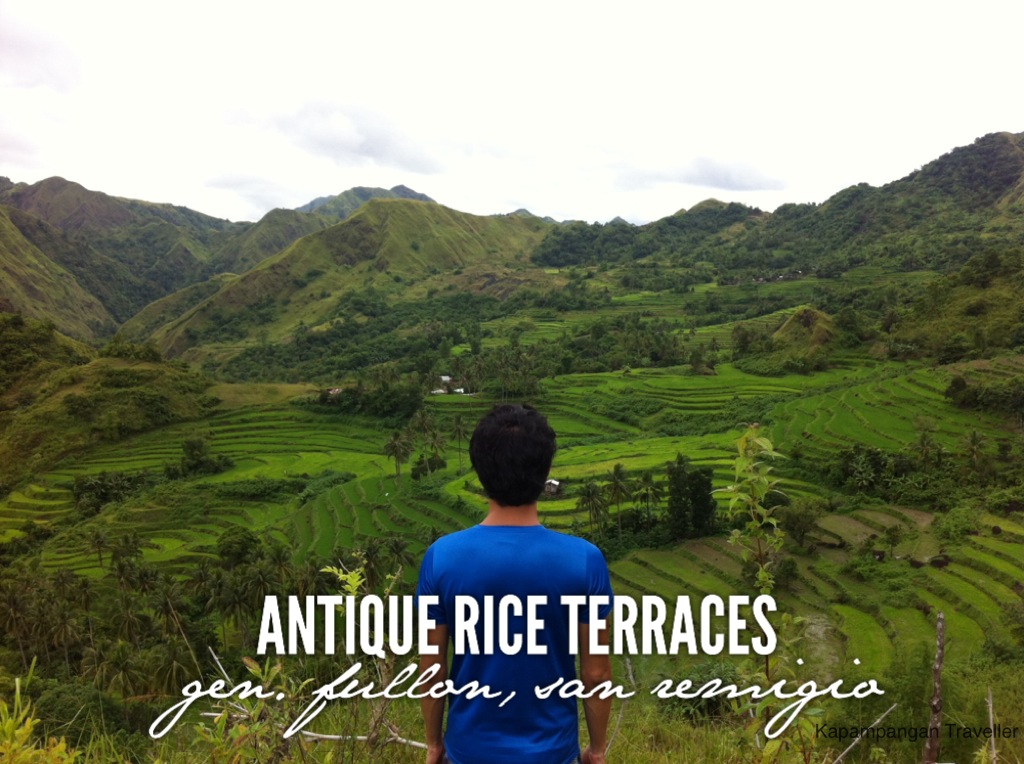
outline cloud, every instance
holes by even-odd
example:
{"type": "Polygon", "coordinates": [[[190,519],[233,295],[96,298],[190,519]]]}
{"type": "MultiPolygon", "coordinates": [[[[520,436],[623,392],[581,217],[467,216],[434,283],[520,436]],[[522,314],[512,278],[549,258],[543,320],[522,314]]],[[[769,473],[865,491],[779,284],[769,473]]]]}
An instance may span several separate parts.
{"type": "Polygon", "coordinates": [[[329,158],[339,165],[371,163],[423,174],[433,174],[440,171],[441,166],[429,153],[382,115],[363,107],[321,103],[308,103],[295,113],[275,119],[274,124],[290,141],[312,154],[329,158]]]}
{"type": "Polygon", "coordinates": [[[20,88],[47,87],[60,92],[70,92],[79,81],[78,61],[70,51],[52,41],[36,30],[29,30],[6,14],[0,16],[0,81],[20,88]]]}
{"type": "Polygon", "coordinates": [[[217,190],[228,191],[245,201],[249,210],[248,217],[260,217],[268,211],[286,204],[283,200],[286,194],[281,184],[263,177],[249,175],[228,173],[210,179],[205,183],[206,187],[217,190]]]}
{"type": "Polygon", "coordinates": [[[31,164],[37,153],[37,146],[26,138],[14,132],[10,131],[0,124],[0,165],[26,165],[31,164]]]}
{"type": "Polygon", "coordinates": [[[631,168],[621,170],[618,174],[618,185],[623,188],[634,190],[645,189],[661,184],[675,184],[690,185],[730,191],[759,191],[780,190],[785,188],[785,182],[766,175],[756,168],[741,162],[724,162],[713,158],[701,156],[690,161],[687,165],[680,167],[667,167],[651,169],[631,168]]]}

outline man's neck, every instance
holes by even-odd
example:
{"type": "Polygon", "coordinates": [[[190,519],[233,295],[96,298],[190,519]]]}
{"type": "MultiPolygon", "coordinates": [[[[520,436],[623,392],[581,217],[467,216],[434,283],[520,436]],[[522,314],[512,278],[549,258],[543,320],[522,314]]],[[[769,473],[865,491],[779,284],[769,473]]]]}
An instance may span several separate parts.
{"type": "Polygon", "coordinates": [[[487,517],[479,524],[491,526],[534,526],[540,524],[537,503],[535,502],[527,505],[515,506],[502,506],[491,500],[489,504],[487,517]]]}

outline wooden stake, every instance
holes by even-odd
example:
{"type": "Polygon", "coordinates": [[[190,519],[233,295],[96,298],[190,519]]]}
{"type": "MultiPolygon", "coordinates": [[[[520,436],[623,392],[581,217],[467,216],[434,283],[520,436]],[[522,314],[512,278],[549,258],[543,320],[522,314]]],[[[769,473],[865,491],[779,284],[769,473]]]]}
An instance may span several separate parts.
{"type": "Polygon", "coordinates": [[[937,616],[936,656],[933,665],[933,693],[930,705],[931,711],[927,737],[923,755],[922,764],[936,764],[940,748],[940,739],[939,734],[942,722],[942,705],[941,676],[944,658],[945,624],[944,613],[940,611],[937,616]]]}
{"type": "MultiPolygon", "coordinates": [[[[994,732],[995,728],[994,721],[994,715],[992,693],[991,686],[988,689],[988,707],[989,713],[990,729],[994,732]]],[[[991,764],[997,764],[998,760],[995,735],[994,733],[990,739],[991,745],[991,764]]]]}

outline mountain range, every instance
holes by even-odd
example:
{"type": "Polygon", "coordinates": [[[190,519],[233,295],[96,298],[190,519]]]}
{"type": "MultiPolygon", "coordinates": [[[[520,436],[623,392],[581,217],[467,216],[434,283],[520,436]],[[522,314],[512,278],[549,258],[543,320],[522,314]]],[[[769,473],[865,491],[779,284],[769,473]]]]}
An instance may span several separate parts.
{"type": "Polygon", "coordinates": [[[172,356],[200,346],[220,346],[225,352],[254,342],[283,340],[299,327],[327,326],[336,316],[340,299],[359,290],[376,289],[387,299],[410,298],[449,288],[506,296],[520,287],[557,288],[565,284],[564,265],[663,261],[683,268],[704,267],[727,279],[764,277],[794,269],[829,276],[871,262],[948,272],[992,246],[1019,250],[1024,239],[1024,134],[993,133],[946,154],[904,178],[877,188],[863,183],[840,191],[822,204],[785,204],[771,214],[739,204],[710,200],[647,225],[556,223],[520,211],[509,215],[477,216],[452,210],[402,185],[389,190],[360,187],[312,201],[295,210],[274,209],[255,223],[230,222],[178,206],[114,197],[57,177],[29,185],[0,178],[0,309],[52,321],[61,331],[83,340],[107,337],[119,329],[131,339],[151,339],[172,356]]]}

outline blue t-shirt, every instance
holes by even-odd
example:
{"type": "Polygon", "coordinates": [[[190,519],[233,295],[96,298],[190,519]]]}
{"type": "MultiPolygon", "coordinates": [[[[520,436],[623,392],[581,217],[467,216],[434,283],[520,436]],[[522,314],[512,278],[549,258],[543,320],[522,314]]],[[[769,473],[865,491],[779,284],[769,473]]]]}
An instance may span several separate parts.
{"type": "MultiPolygon", "coordinates": [[[[541,526],[476,526],[441,538],[428,549],[421,565],[417,595],[437,595],[440,604],[428,608],[429,616],[438,624],[449,624],[449,636],[454,639],[455,596],[472,596],[480,605],[480,619],[475,630],[480,651],[485,649],[484,597],[494,596],[494,654],[453,654],[449,677],[455,690],[474,680],[502,694],[496,699],[448,694],[449,705],[445,741],[447,756],[453,764],[566,764],[579,754],[577,699],[559,699],[557,690],[544,700],[536,698],[535,687],[547,687],[562,677],[567,682],[576,677],[575,656],[569,654],[569,609],[560,602],[563,595],[607,596],[611,602],[612,593],[607,565],[600,551],[586,540],[552,531],[541,526]],[[498,639],[497,610],[500,599],[507,594],[518,597],[523,607],[523,617],[510,616],[508,634],[522,634],[522,647],[515,655],[503,655],[498,639]],[[526,648],[527,597],[545,595],[548,601],[535,612],[545,625],[535,640],[548,649],[544,655],[529,655],[526,648]],[[500,707],[511,691],[516,695],[500,707]]],[[[589,606],[579,609],[579,622],[588,623],[589,606]]],[[[609,603],[598,611],[604,619],[612,607],[609,603]]]]}

